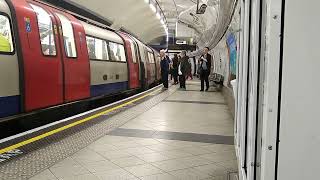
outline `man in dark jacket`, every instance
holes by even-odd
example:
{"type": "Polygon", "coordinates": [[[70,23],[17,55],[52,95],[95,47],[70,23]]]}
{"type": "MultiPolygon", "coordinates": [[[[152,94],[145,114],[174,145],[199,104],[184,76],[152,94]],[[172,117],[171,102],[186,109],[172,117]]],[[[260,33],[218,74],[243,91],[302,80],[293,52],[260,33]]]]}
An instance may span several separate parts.
{"type": "Polygon", "coordinates": [[[169,67],[170,61],[169,57],[165,55],[165,51],[163,50],[161,50],[160,53],[161,61],[160,66],[161,64],[161,75],[163,84],[165,89],[169,88],[168,87],[168,81],[169,67]]]}
{"type": "Polygon", "coordinates": [[[178,55],[176,54],[174,54],[174,58],[172,60],[173,65],[171,66],[173,67],[172,74],[174,78],[174,84],[178,84],[178,70],[179,62],[178,55]]]}
{"type": "Polygon", "coordinates": [[[185,90],[186,88],[185,81],[186,83],[186,76],[188,72],[188,68],[189,64],[188,59],[190,58],[186,56],[186,51],[182,51],[181,54],[181,61],[179,67],[179,76],[180,84],[180,88],[185,90]]]}
{"type": "Polygon", "coordinates": [[[211,62],[212,56],[207,52],[209,52],[209,48],[207,47],[205,47],[203,51],[203,55],[201,56],[199,62],[200,60],[200,72],[201,86],[201,90],[199,91],[204,91],[204,82],[206,82],[206,91],[208,91],[209,87],[209,77],[211,70],[211,62]]]}

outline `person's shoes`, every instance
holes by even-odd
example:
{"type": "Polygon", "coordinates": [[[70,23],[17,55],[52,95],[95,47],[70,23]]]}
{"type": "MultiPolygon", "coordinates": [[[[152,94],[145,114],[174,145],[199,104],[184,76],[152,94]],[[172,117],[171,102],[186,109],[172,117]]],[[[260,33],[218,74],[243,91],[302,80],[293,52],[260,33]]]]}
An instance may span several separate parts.
{"type": "Polygon", "coordinates": [[[200,90],[202,92],[205,90],[200,90]]]}
{"type": "Polygon", "coordinates": [[[208,88],[204,91],[208,91],[210,89],[208,88]]]}

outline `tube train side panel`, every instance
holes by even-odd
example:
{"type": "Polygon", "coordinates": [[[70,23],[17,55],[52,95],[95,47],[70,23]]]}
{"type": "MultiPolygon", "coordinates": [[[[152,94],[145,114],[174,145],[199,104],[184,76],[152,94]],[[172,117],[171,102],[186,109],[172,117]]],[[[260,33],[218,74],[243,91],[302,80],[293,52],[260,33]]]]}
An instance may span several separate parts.
{"type": "Polygon", "coordinates": [[[84,28],[78,20],[74,17],[66,13],[56,10],[52,8],[46,8],[53,13],[55,18],[58,23],[59,40],[61,49],[61,58],[63,66],[64,82],[63,80],[64,88],[64,102],[68,102],[88,98],[90,95],[90,70],[88,56],[88,52],[86,47],[85,34],[84,28]]]}
{"type": "Polygon", "coordinates": [[[158,61],[156,52],[129,34],[113,32],[81,21],[72,15],[62,10],[37,1],[27,0],[0,0],[0,17],[2,24],[0,32],[0,118],[50,107],[93,97],[103,96],[135,89],[146,89],[160,80],[159,75],[160,60],[158,61]],[[16,19],[11,18],[12,10],[16,14],[16,19]],[[11,2],[13,6],[11,12],[7,2],[11,2]],[[18,59],[17,50],[22,53],[18,59]],[[12,25],[17,28],[13,30],[12,25]]]}
{"type": "Polygon", "coordinates": [[[128,72],[126,59],[124,54],[123,43],[122,39],[115,33],[110,31],[101,29],[95,26],[82,22],[81,22],[86,32],[86,38],[90,61],[91,81],[91,97],[97,96],[104,95],[121,91],[128,89],[128,72]],[[118,49],[120,51],[118,55],[117,54],[118,49]]]}
{"type": "MultiPolygon", "coordinates": [[[[61,104],[63,103],[63,72],[61,58],[61,53],[58,41],[55,41],[59,38],[57,32],[49,37],[56,39],[51,41],[48,45],[51,43],[51,51],[46,49],[50,47],[42,47],[40,41],[40,34],[38,24],[37,16],[33,8],[26,1],[16,0],[12,0],[17,17],[17,22],[13,22],[18,24],[19,34],[21,42],[21,47],[15,47],[22,49],[24,74],[23,73],[25,87],[23,88],[25,97],[24,101],[25,110],[29,111],[45,107],[61,104]]],[[[45,11],[41,7],[37,6],[42,13],[42,17],[52,25],[49,30],[58,25],[56,23],[50,16],[52,15],[45,11]]]]}

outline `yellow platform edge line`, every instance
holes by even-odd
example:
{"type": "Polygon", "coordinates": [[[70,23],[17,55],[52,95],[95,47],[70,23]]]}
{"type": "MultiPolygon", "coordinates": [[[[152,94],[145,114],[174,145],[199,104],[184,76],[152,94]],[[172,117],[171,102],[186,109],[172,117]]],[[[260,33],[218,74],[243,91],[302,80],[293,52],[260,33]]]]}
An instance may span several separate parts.
{"type": "Polygon", "coordinates": [[[35,137],[29,139],[10,146],[2,149],[0,150],[0,154],[2,154],[13,150],[29,144],[47,137],[53,135],[62,131],[78,125],[94,119],[107,113],[109,113],[113,111],[128,105],[140,100],[154,93],[155,92],[152,92],[145,95],[144,95],[132,100],[117,106],[106,110],[88,117],[75,122],[56,129],[50,131],[35,137]]]}

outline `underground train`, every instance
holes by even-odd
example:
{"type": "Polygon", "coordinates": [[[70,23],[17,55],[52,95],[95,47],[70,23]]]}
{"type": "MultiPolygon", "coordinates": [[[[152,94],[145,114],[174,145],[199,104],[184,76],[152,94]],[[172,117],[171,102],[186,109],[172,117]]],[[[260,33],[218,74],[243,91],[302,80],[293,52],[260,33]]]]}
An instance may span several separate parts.
{"type": "Polygon", "coordinates": [[[160,82],[160,58],[159,53],[129,34],[122,32],[115,32],[92,21],[81,19],[72,13],[40,1],[30,0],[0,0],[0,119],[10,116],[28,113],[76,102],[87,101],[130,91],[146,89],[160,82]]]}

